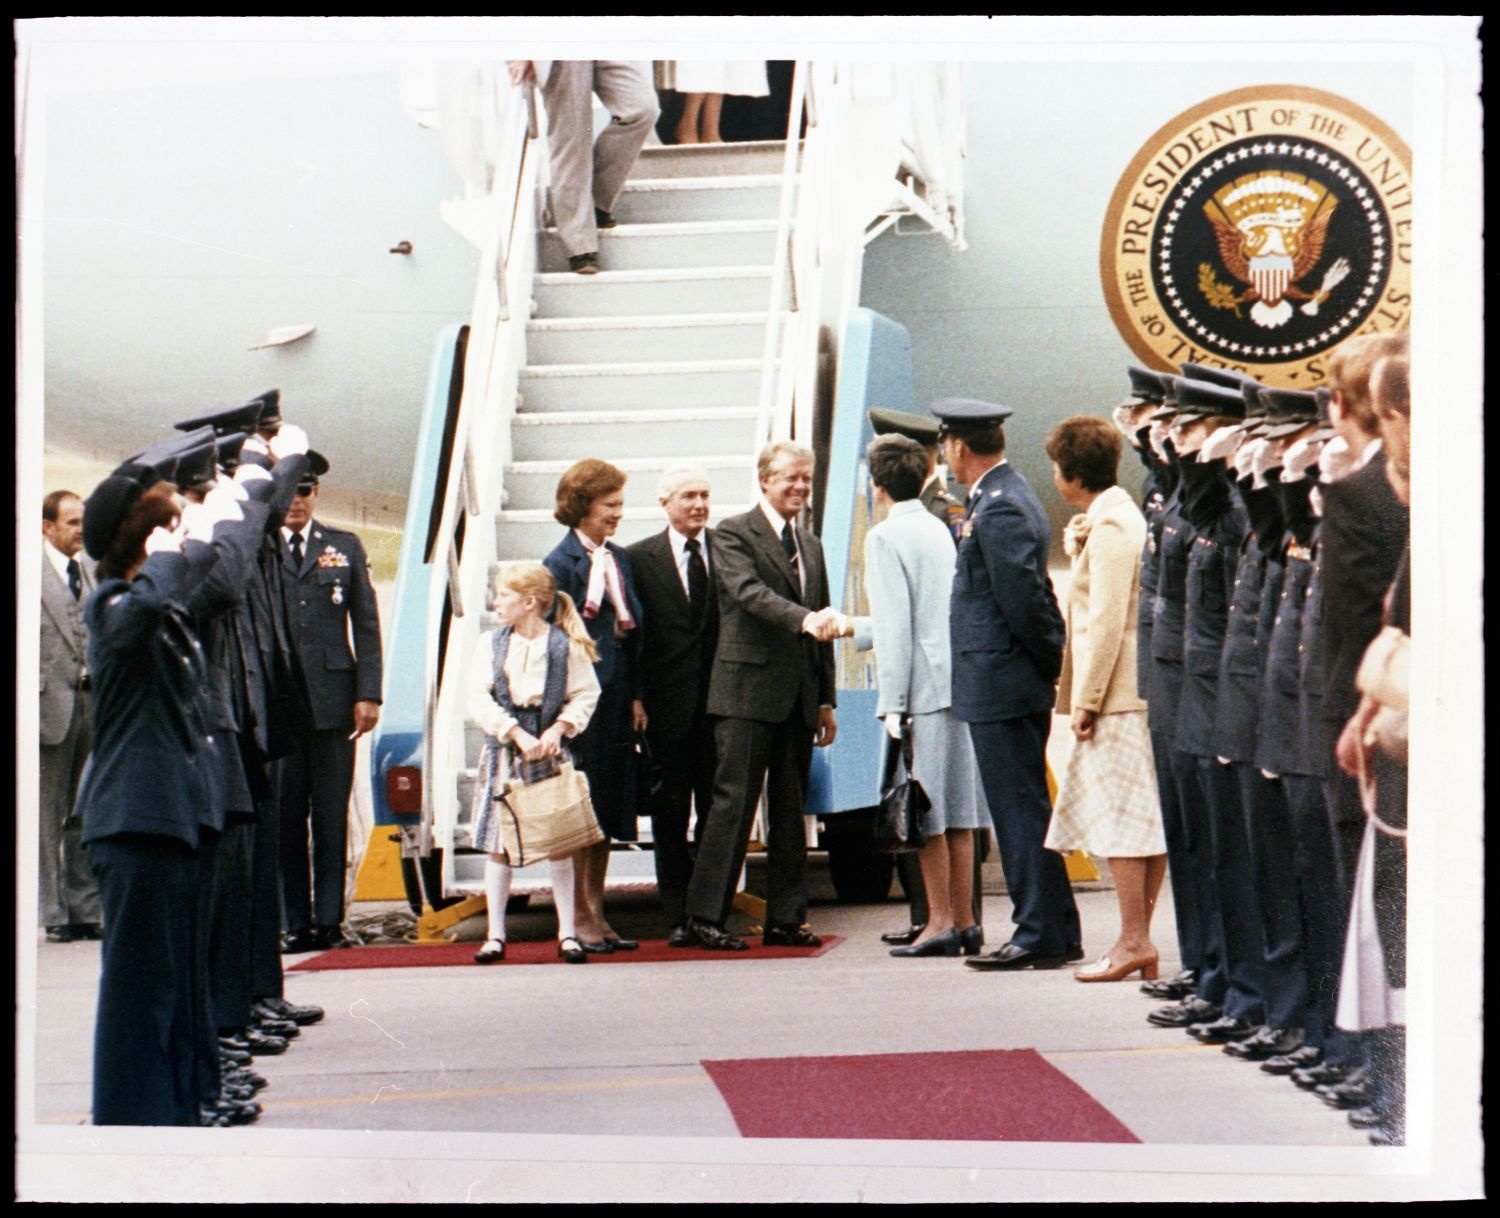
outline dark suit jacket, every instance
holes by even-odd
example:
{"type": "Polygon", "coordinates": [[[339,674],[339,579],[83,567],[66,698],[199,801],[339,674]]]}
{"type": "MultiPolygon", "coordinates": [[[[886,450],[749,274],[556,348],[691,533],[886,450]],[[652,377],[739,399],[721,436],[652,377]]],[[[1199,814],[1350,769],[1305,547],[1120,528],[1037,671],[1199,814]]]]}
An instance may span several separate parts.
{"type": "Polygon", "coordinates": [[[719,639],[706,709],[712,715],[781,724],[798,711],[809,730],[817,727],[819,705],[835,706],[833,645],[817,642],[800,630],[807,613],[827,607],[830,601],[826,567],[818,538],[798,525],[795,532],[807,588],[805,600],[792,564],[760,507],[723,521],[713,534],[711,553],[718,587],[720,612],[719,639]]]}
{"type": "Polygon", "coordinates": [[[316,730],[348,730],[353,724],[353,706],[356,701],[381,701],[382,661],[378,610],[369,575],[368,561],[361,542],[354,533],[332,528],[313,519],[306,530],[301,568],[293,566],[289,546],[281,545],[291,630],[301,659],[316,730]]]}
{"type": "MultiPolygon", "coordinates": [[[[697,625],[675,563],[667,529],[627,548],[634,566],[636,589],[645,613],[640,661],[641,680],[651,735],[667,742],[686,736],[704,716],[718,633],[718,607],[714,584],[715,571],[710,572],[708,604],[697,625]]],[[[701,537],[705,549],[712,545],[713,530],[705,530],[701,537]]],[[[711,564],[713,554],[705,554],[711,564]]]]}
{"type": "MultiPolygon", "coordinates": [[[[605,542],[618,565],[627,602],[637,627],[620,640],[615,635],[616,612],[606,595],[596,617],[584,623],[600,654],[594,669],[601,688],[616,680],[622,680],[629,699],[642,699],[639,659],[645,614],[637,593],[633,564],[626,550],[612,542],[605,542]]],[[[542,561],[557,581],[558,588],[572,597],[581,617],[587,591],[591,560],[574,530],[570,529],[562,540],[542,561]]]]}
{"type": "Polygon", "coordinates": [[[980,478],[958,551],[950,615],[953,656],[953,715],[962,721],[987,722],[1023,717],[1053,708],[1063,658],[1065,627],[1047,571],[1050,531],[1049,520],[1024,478],[1008,463],[994,467],[980,478]]]}
{"type": "Polygon", "coordinates": [[[1324,593],[1322,622],[1323,644],[1323,718],[1343,723],[1354,713],[1360,700],[1353,681],[1365,649],[1380,629],[1385,595],[1393,580],[1409,537],[1409,510],[1398,502],[1386,476],[1386,456],[1381,450],[1361,469],[1322,489],[1323,510],[1321,558],[1324,593]]]}

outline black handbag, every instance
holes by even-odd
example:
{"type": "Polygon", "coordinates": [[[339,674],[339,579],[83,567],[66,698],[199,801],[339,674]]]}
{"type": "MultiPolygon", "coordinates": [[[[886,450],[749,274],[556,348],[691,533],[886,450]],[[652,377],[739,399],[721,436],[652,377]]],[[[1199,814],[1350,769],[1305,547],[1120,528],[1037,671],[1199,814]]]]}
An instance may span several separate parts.
{"type": "Polygon", "coordinates": [[[927,840],[921,824],[932,805],[920,783],[911,775],[913,749],[909,720],[903,719],[900,742],[888,742],[881,798],[874,823],[874,840],[877,851],[889,854],[909,853],[920,849],[927,840]],[[898,761],[905,775],[897,781],[898,761]]]}
{"type": "Polygon", "coordinates": [[[632,746],[637,756],[637,785],[639,801],[648,813],[653,811],[663,792],[665,777],[662,765],[654,756],[645,732],[635,732],[632,746]]]}

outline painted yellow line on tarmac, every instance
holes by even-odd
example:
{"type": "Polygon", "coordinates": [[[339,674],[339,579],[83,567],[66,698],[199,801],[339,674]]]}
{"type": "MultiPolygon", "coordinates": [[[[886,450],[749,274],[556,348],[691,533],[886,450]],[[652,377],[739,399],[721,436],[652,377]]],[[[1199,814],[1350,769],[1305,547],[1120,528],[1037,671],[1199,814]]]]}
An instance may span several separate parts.
{"type": "Polygon", "coordinates": [[[392,1083],[383,1085],[373,1094],[332,1097],[318,1097],[294,1100],[274,1100],[262,1103],[265,1110],[282,1110],[395,1101],[445,1100],[531,1094],[540,1094],[708,1084],[712,1082],[706,1074],[664,1078],[621,1079],[579,1082],[522,1084],[482,1088],[418,1091],[409,1092],[392,1083]]]}

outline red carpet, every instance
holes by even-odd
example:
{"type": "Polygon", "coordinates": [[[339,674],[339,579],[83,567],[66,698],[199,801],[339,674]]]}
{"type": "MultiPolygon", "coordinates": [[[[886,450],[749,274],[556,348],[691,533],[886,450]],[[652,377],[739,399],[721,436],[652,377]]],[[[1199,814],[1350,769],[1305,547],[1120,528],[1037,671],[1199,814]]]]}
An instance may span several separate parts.
{"type": "Polygon", "coordinates": [[[1032,1049],[703,1061],[745,1137],[786,1138],[1138,1143],[1139,1139],[1091,1096],[1032,1049]]]}
{"type": "MultiPolygon", "coordinates": [[[[482,944],[478,942],[355,947],[331,950],[289,966],[287,971],[310,971],[402,967],[474,966],[473,957],[482,944]]],[[[725,952],[667,948],[665,940],[642,940],[638,950],[590,956],[588,964],[707,961],[747,961],[814,957],[823,954],[842,941],[840,936],[824,936],[821,948],[763,947],[758,939],[752,938],[749,952],[725,952]]],[[[562,964],[556,953],[556,940],[508,942],[506,961],[488,968],[504,968],[514,964],[562,964]]]]}

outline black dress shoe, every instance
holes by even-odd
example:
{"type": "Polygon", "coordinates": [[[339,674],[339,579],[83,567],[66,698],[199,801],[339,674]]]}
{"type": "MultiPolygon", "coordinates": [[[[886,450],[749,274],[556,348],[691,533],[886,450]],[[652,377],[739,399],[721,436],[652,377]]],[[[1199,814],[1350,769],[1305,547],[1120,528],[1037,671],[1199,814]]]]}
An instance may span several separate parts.
{"type": "Polygon", "coordinates": [[[1290,1053],[1269,1058],[1260,1064],[1260,1070],[1275,1075],[1288,1075],[1294,1071],[1316,1065],[1320,1062],[1322,1054],[1321,1047],[1305,1044],[1290,1053]]]}
{"type": "Polygon", "coordinates": [[[1193,996],[1153,1010],[1146,1018],[1148,1022],[1158,1027],[1185,1028],[1198,1023],[1210,1022],[1222,1016],[1222,1008],[1193,996]]]}
{"type": "Polygon", "coordinates": [[[578,941],[583,951],[587,954],[613,954],[616,950],[613,944],[606,940],[594,941],[587,941],[580,939],[578,941]]]}
{"type": "Polygon", "coordinates": [[[570,936],[559,940],[557,952],[560,958],[569,964],[584,964],[588,962],[588,953],[584,945],[575,937],[570,936]]]}
{"type": "Polygon", "coordinates": [[[615,228],[618,223],[611,213],[595,206],[595,216],[596,228],[601,229],[615,228]]]}
{"type": "Polygon", "coordinates": [[[894,957],[956,957],[961,954],[963,942],[961,934],[955,927],[948,930],[921,943],[902,947],[891,948],[889,954],[894,957]]]}
{"type": "Polygon", "coordinates": [[[273,1036],[289,1041],[297,1038],[300,1034],[300,1029],[293,1022],[272,1018],[257,1018],[254,1025],[256,1029],[266,1036],[273,1036]]]}
{"type": "Polygon", "coordinates": [[[238,1030],[220,1031],[218,1041],[221,1051],[227,1051],[233,1053],[247,1054],[249,1049],[248,1042],[244,1037],[242,1032],[238,1030]]]}
{"type": "Polygon", "coordinates": [[[247,1049],[242,1050],[225,1046],[221,1040],[218,1050],[221,1062],[233,1068],[241,1068],[249,1065],[252,1056],[247,1049]]]}
{"type": "Polygon", "coordinates": [[[318,950],[318,943],[314,932],[309,928],[288,933],[284,938],[281,950],[283,954],[298,954],[318,950]]]}
{"type": "Polygon", "coordinates": [[[293,1004],[280,997],[268,997],[260,1000],[259,1004],[265,1007],[279,1018],[291,1021],[300,1026],[307,1026],[321,1021],[325,1015],[324,1009],[319,1006],[311,1004],[293,1004]]]}
{"type": "Polygon", "coordinates": [[[45,941],[51,943],[68,943],[74,941],[75,935],[71,926],[67,925],[58,925],[45,927],[45,941]]]}
{"type": "Polygon", "coordinates": [[[706,950],[723,951],[748,951],[748,944],[741,938],[725,931],[721,928],[710,923],[694,919],[690,921],[687,928],[698,946],[706,950]]]}
{"type": "Polygon", "coordinates": [[[1228,1016],[1221,1016],[1219,1019],[1205,1023],[1195,1023],[1186,1029],[1188,1034],[1201,1043],[1208,1044],[1224,1044],[1229,1042],[1247,1039],[1258,1030],[1256,1025],[1228,1016]]]}
{"type": "Polygon", "coordinates": [[[249,1088],[253,1094],[267,1086],[266,1078],[253,1070],[245,1069],[235,1069],[225,1074],[226,1080],[232,1081],[237,1085],[249,1088]]]}
{"type": "MultiPolygon", "coordinates": [[[[1017,971],[1029,968],[1036,969],[1058,968],[1069,961],[1066,953],[1043,953],[1022,948],[1009,941],[994,953],[964,960],[965,966],[973,969],[989,971],[1017,971]]],[[[1081,947],[1078,959],[1082,958],[1081,947]]]]}
{"type": "Polygon", "coordinates": [[[1301,1028],[1278,1029],[1267,1026],[1247,1039],[1225,1046],[1224,1052],[1241,1060],[1262,1061],[1275,1057],[1289,1054],[1302,1046],[1305,1036],[1301,1028]]]}
{"type": "Polygon", "coordinates": [[[1367,1079],[1350,1079],[1341,1083],[1317,1088],[1315,1093],[1329,1106],[1339,1109],[1350,1109],[1369,1105],[1375,1094],[1367,1079]]]}
{"type": "Polygon", "coordinates": [[[980,956],[984,940],[984,934],[982,926],[976,924],[960,931],[961,952],[965,956],[980,956]]]}
{"type": "Polygon", "coordinates": [[[1405,1146],[1404,1125],[1398,1122],[1394,1122],[1390,1124],[1382,1124],[1369,1131],[1368,1139],[1373,1146],[1405,1146]]]}
{"type": "Polygon", "coordinates": [[[672,929],[666,941],[667,948],[690,948],[696,945],[694,937],[686,925],[679,925],[672,929]]]}
{"type": "Polygon", "coordinates": [[[908,946],[916,940],[925,928],[925,923],[920,925],[913,924],[903,930],[883,933],[880,937],[883,943],[894,946],[908,946]]]}
{"type": "Polygon", "coordinates": [[[1346,1118],[1352,1127],[1360,1129],[1372,1129],[1388,1123],[1388,1118],[1383,1111],[1373,1106],[1364,1106],[1351,1109],[1346,1112],[1346,1118]]]}
{"type": "Polygon", "coordinates": [[[1146,996],[1162,1000],[1173,1001],[1185,998],[1193,993],[1197,978],[1193,970],[1182,969],[1174,976],[1168,979],[1142,982],[1140,992],[1146,996]]]}
{"type": "Polygon", "coordinates": [[[604,941],[613,952],[625,952],[639,950],[639,941],[632,939],[606,936],[604,941]]]}
{"type": "Polygon", "coordinates": [[[1349,1069],[1342,1065],[1325,1062],[1320,1062],[1309,1067],[1295,1069],[1290,1076],[1295,1085],[1304,1090],[1313,1090],[1319,1086],[1342,1082],[1349,1073],[1349,1069]]]}
{"type": "Polygon", "coordinates": [[[588,275],[598,274],[599,269],[597,253],[585,253],[569,257],[569,270],[575,274],[588,275]]]}
{"type": "Polygon", "coordinates": [[[250,1028],[241,1033],[251,1055],[279,1055],[285,1052],[288,1046],[287,1040],[281,1037],[264,1034],[257,1029],[250,1028]]]}
{"type": "Polygon", "coordinates": [[[74,940],[91,940],[95,941],[103,939],[103,929],[101,925],[96,923],[77,923],[70,926],[74,940]]]}
{"type": "Polygon", "coordinates": [[[765,928],[762,938],[763,946],[782,946],[804,948],[818,947],[822,945],[822,938],[803,925],[786,925],[784,926],[769,926],[765,928]]]}
{"type": "Polygon", "coordinates": [[[342,948],[352,946],[351,942],[345,936],[341,926],[335,925],[323,925],[316,928],[314,932],[316,946],[323,950],[342,948]]]}
{"type": "Polygon", "coordinates": [[[1085,955],[1084,949],[1081,943],[1067,945],[1064,956],[1065,962],[1072,963],[1080,961],[1084,959],[1085,955]]]}

